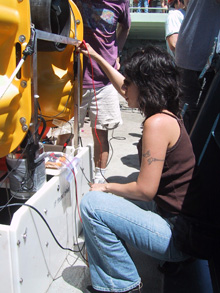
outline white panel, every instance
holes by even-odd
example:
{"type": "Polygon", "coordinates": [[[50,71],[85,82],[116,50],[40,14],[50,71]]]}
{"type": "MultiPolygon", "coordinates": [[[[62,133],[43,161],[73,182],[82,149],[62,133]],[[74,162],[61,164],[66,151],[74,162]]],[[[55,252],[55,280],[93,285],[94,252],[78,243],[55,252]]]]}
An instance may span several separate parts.
{"type": "MultiPolygon", "coordinates": [[[[45,223],[36,211],[26,206],[21,206],[14,214],[10,226],[4,226],[6,231],[0,231],[3,236],[0,243],[3,254],[1,258],[1,268],[4,268],[5,282],[9,283],[7,289],[6,293],[27,293],[31,292],[34,293],[45,292],[54,278],[68,255],[69,250],[64,250],[60,248],[54,239],[45,223]],[[11,265],[10,258],[12,259],[11,265]],[[14,288],[12,289],[12,283],[14,288]]],[[[92,171],[91,147],[80,148],[78,155],[75,158],[77,163],[74,167],[74,171],[76,178],[76,183],[70,167],[56,176],[54,176],[47,182],[25,203],[31,205],[39,211],[48,223],[56,238],[62,247],[67,248],[72,248],[77,239],[82,227],[79,214],[79,206],[81,198],[89,189],[88,180],[91,181],[92,171]],[[76,205],[76,191],[77,189],[78,205],[76,205]]]]}
{"type": "Polygon", "coordinates": [[[13,292],[12,272],[11,263],[11,257],[9,239],[9,230],[7,226],[5,225],[0,225],[0,263],[1,263],[0,267],[1,285],[1,290],[0,288],[1,293],[6,293],[13,292]]]}

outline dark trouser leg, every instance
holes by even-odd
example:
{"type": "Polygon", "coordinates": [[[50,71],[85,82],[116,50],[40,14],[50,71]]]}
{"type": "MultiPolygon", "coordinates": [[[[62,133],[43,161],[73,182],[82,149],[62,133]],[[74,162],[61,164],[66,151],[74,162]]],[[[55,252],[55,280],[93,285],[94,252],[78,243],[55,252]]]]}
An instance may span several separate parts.
{"type": "Polygon", "coordinates": [[[189,134],[194,124],[199,112],[202,105],[204,101],[209,88],[214,76],[214,72],[207,72],[203,78],[199,79],[200,72],[191,70],[183,69],[181,67],[180,71],[183,89],[184,94],[183,97],[183,105],[187,102],[188,106],[183,118],[186,129],[189,134]]]}

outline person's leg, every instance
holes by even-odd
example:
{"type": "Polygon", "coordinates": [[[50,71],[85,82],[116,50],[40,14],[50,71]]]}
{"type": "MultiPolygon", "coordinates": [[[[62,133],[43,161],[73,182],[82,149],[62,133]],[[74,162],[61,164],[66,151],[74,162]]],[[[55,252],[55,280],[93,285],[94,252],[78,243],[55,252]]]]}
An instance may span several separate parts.
{"type": "MultiPolygon", "coordinates": [[[[127,243],[137,248],[143,252],[153,257],[166,261],[179,261],[188,258],[179,251],[173,246],[172,233],[170,226],[162,217],[157,214],[139,207],[134,203],[123,198],[111,194],[99,192],[90,192],[83,197],[81,204],[81,214],[83,223],[83,227],[88,255],[89,265],[92,283],[93,286],[96,290],[114,292],[124,292],[136,287],[141,282],[136,268],[124,244],[127,243]]],[[[143,203],[145,209],[149,209],[149,203],[143,203]]]]}
{"type": "Polygon", "coordinates": [[[145,8],[144,12],[147,13],[148,13],[148,0],[144,0],[144,6],[145,8]]]}
{"type": "Polygon", "coordinates": [[[188,105],[183,117],[184,122],[187,132],[190,133],[196,119],[198,112],[197,102],[198,100],[201,88],[201,85],[198,79],[199,77],[199,72],[194,71],[180,68],[181,84],[182,82],[183,92],[183,103],[189,104],[188,105]]]}
{"type": "Polygon", "coordinates": [[[95,129],[93,127],[92,131],[94,143],[94,158],[95,166],[101,168],[106,168],[106,166],[108,158],[109,151],[108,136],[108,132],[107,130],[103,130],[95,129]]]}
{"type": "MultiPolygon", "coordinates": [[[[94,142],[94,159],[95,167],[98,168],[106,169],[106,166],[108,158],[109,151],[108,136],[108,129],[112,129],[117,127],[118,125],[122,123],[119,101],[118,93],[115,88],[111,84],[101,88],[96,88],[96,95],[94,95],[91,104],[90,102],[89,115],[91,122],[92,131],[94,142]]],[[[99,174],[100,176],[100,170],[97,169],[99,174]]],[[[101,174],[105,171],[103,170],[101,174]]]]}
{"type": "Polygon", "coordinates": [[[89,111],[90,104],[92,100],[93,96],[93,90],[91,89],[83,89],[82,100],[79,110],[80,110],[79,115],[79,126],[82,128],[84,124],[85,116],[86,118],[87,111],[89,111]]]}
{"type": "Polygon", "coordinates": [[[138,14],[139,13],[143,11],[141,11],[140,7],[142,7],[142,0],[139,0],[138,3],[138,5],[137,5],[139,8],[140,9],[137,9],[138,14]]]}
{"type": "Polygon", "coordinates": [[[199,79],[200,72],[184,69],[181,68],[180,71],[183,89],[184,95],[183,102],[187,103],[189,105],[188,106],[185,113],[183,117],[185,126],[187,130],[188,133],[190,133],[193,127],[204,101],[215,74],[213,70],[213,72],[207,72],[203,78],[199,79]]]}

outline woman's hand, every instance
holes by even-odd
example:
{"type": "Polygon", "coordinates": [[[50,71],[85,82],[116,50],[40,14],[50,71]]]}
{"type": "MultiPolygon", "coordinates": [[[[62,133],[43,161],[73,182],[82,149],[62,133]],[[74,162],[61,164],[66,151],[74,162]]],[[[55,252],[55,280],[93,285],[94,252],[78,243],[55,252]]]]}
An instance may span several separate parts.
{"type": "Polygon", "coordinates": [[[98,53],[91,47],[89,43],[82,42],[77,48],[77,52],[82,53],[87,57],[89,57],[89,56],[94,59],[94,58],[98,56],[98,53]]]}
{"type": "Polygon", "coordinates": [[[91,57],[101,68],[105,73],[110,81],[116,89],[120,94],[120,95],[125,96],[125,92],[122,88],[122,87],[124,83],[124,76],[110,64],[109,64],[107,60],[106,60],[100,55],[87,43],[85,43],[84,41],[80,44],[79,44],[76,50],[78,52],[83,54],[88,57],[91,57]]]}
{"type": "Polygon", "coordinates": [[[107,192],[106,183],[103,184],[102,182],[102,184],[98,183],[92,184],[94,183],[90,183],[90,189],[88,190],[92,191],[96,191],[107,192]]]}
{"type": "Polygon", "coordinates": [[[121,66],[120,63],[120,59],[121,58],[117,57],[116,62],[116,69],[119,70],[121,66]]]}

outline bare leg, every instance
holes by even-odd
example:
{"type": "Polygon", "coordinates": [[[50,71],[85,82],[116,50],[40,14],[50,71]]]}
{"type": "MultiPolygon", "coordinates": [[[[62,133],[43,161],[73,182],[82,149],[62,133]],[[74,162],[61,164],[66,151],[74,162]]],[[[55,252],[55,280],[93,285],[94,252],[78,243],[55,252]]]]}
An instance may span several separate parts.
{"type": "Polygon", "coordinates": [[[92,128],[93,139],[94,143],[94,159],[95,167],[99,167],[100,168],[105,169],[107,164],[109,152],[108,133],[108,131],[106,130],[102,130],[96,129],[92,128]],[[97,137],[98,134],[98,139],[97,137]]]}

